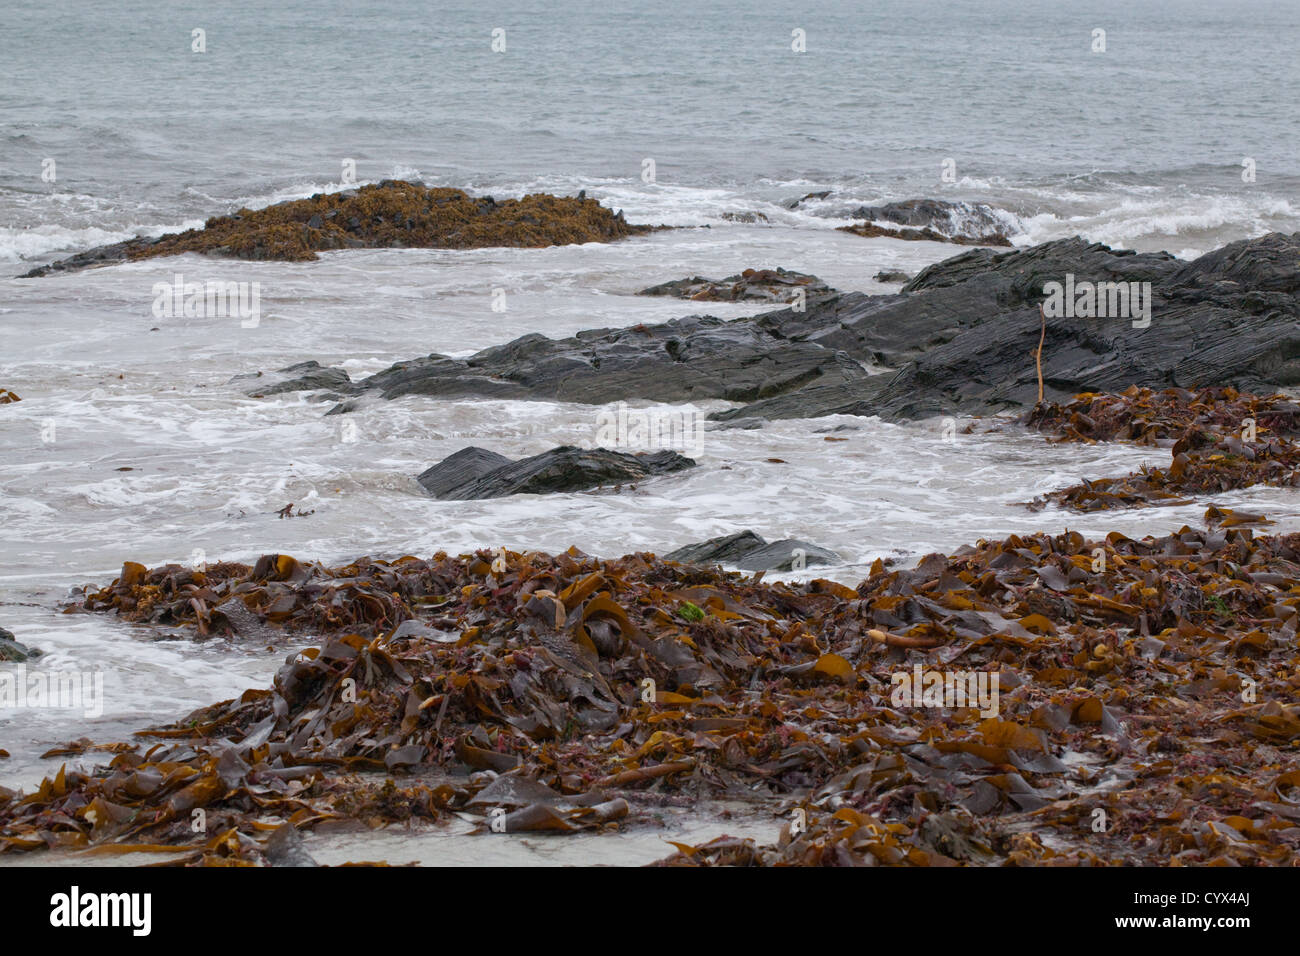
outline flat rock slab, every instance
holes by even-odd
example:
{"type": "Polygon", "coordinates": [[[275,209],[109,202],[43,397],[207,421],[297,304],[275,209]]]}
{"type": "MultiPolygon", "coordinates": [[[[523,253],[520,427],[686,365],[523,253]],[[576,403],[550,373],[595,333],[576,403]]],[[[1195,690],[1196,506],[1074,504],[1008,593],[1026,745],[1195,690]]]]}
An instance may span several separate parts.
{"type": "Polygon", "coordinates": [[[466,448],[426,470],[416,479],[432,496],[445,500],[476,500],[520,494],[539,494],[580,491],[604,485],[629,483],[694,467],[695,461],[668,450],[637,454],[601,449],[583,449],[572,446],[561,446],[538,455],[516,461],[478,447],[466,448]]]}
{"type": "Polygon", "coordinates": [[[798,560],[804,565],[843,564],[844,558],[837,553],[797,539],[783,539],[770,543],[753,531],[746,531],[718,537],[699,543],[685,546],[665,555],[663,559],[686,564],[724,564],[748,571],[790,571],[798,560]]]}

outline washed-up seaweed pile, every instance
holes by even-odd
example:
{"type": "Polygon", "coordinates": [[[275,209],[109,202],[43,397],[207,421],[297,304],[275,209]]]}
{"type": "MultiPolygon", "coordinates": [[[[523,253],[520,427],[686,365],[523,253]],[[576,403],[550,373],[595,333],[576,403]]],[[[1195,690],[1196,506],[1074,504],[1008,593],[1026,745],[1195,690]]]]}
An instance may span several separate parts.
{"type": "Polygon", "coordinates": [[[1028,507],[1037,510],[1054,503],[1081,512],[1155,504],[1184,504],[1194,495],[1216,494],[1256,485],[1293,486],[1300,482],[1300,447],[1293,439],[1300,427],[1300,406],[1284,395],[1258,396],[1223,387],[1193,392],[1183,389],[1153,390],[1134,386],[1120,394],[1084,393],[1068,404],[1040,403],[1022,420],[1031,427],[1051,434],[1054,442],[1122,441],[1171,449],[1172,461],[1166,468],[1147,466],[1122,477],[1087,480],[1033,500],[1028,507]]]}
{"type": "MultiPolygon", "coordinates": [[[[1300,540],[1223,526],[1137,542],[1117,534],[1093,543],[1074,533],[984,542],[903,570],[877,565],[856,591],[828,581],[787,584],[632,555],[616,560],[510,552],[368,563],[306,577],[296,586],[315,596],[280,624],[310,634],[339,596],[320,581],[394,575],[407,619],[368,617],[373,638],[327,624],[316,646],[290,656],[269,690],[253,690],[154,731],[95,771],[62,770],[30,796],[0,793],[0,851],[60,846],[183,846],[194,863],[263,862],[271,830],[357,820],[374,824],[455,812],[483,818],[483,829],[568,831],[646,822],[630,809],[653,796],[764,798],[782,817],[799,809],[807,824],[768,848],[736,841],[685,850],[673,862],[974,864],[1004,862],[1294,862],[1300,845],[1300,776],[1292,768],[1300,728],[1295,663],[1300,540]],[[931,672],[998,675],[997,712],[894,695],[895,675],[931,672]],[[206,814],[206,832],[193,832],[194,810],[206,814]]],[[[283,574],[281,557],[258,562],[263,576],[283,574]]],[[[255,570],[243,566],[222,580],[255,582],[255,570]]],[[[136,593],[155,575],[128,571],[136,593]]],[[[182,584],[168,606],[186,604],[182,584]]]]}
{"type": "Polygon", "coordinates": [[[115,611],[123,620],[165,627],[188,627],[199,637],[218,636],[242,639],[271,639],[287,633],[321,635],[356,634],[367,638],[386,634],[416,616],[419,607],[444,600],[464,582],[460,571],[408,556],[392,562],[364,558],[336,569],[278,554],[262,556],[255,565],[222,562],[199,570],[171,564],[152,569],[134,562],[125,562],[121,576],[109,586],[88,594],[81,603],[66,608],[65,613],[115,611]]]}
{"type": "Polygon", "coordinates": [[[196,252],[245,258],[302,261],[315,260],[317,251],[348,248],[419,247],[466,249],[497,246],[540,247],[562,244],[609,241],[649,231],[649,227],[631,224],[593,199],[560,197],[540,193],[498,202],[489,197],[472,197],[454,188],[430,188],[404,181],[387,181],[340,193],[324,194],[209,219],[203,228],[127,244],[126,257],[136,259],[196,252]]]}

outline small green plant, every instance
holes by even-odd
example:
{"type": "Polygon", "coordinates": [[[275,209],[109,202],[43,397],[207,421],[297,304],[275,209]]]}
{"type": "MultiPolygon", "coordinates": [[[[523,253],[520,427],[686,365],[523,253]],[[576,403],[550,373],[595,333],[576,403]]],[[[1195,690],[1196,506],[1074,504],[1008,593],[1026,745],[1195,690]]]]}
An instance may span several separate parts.
{"type": "Polygon", "coordinates": [[[686,601],[679,608],[678,612],[680,616],[686,620],[693,622],[703,620],[705,616],[705,611],[692,602],[686,601]]]}
{"type": "Polygon", "coordinates": [[[1214,612],[1216,614],[1229,619],[1233,619],[1233,613],[1223,599],[1216,595],[1209,595],[1207,600],[1214,612]]]}

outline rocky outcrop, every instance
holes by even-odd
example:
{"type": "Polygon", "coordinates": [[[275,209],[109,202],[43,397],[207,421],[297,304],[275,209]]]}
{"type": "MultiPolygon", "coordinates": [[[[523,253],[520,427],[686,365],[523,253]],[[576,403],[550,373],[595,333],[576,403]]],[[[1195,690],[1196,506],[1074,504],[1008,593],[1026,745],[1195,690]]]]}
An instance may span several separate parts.
{"type": "Polygon", "coordinates": [[[748,571],[791,571],[797,566],[842,564],[844,559],[837,553],[797,539],[783,539],[770,543],[753,531],[748,530],[738,533],[717,537],[701,543],[685,546],[663,556],[665,560],[701,565],[723,564],[748,571]]]}
{"type": "Polygon", "coordinates": [[[468,447],[431,467],[418,476],[419,483],[430,495],[445,500],[472,500],[501,497],[516,494],[536,494],[579,491],[601,486],[636,482],[649,477],[668,474],[695,466],[695,461],[668,450],[649,453],[633,454],[603,449],[583,449],[572,446],[562,446],[538,455],[516,461],[482,448],[468,447]]]}
{"type": "Polygon", "coordinates": [[[140,238],[93,249],[26,273],[24,279],[116,262],[192,252],[244,259],[302,261],[316,260],[318,251],[352,248],[445,248],[464,249],[500,246],[531,247],[610,241],[650,231],[650,226],[634,225],[592,199],[533,194],[520,199],[498,202],[491,197],[472,197],[458,189],[426,187],[417,183],[389,180],[351,190],[278,203],[256,211],[243,209],[234,214],[210,218],[203,228],[152,238],[140,238]]]}
{"type": "Polygon", "coordinates": [[[894,294],[840,293],[810,302],[803,311],[787,308],[731,321],[697,315],[660,324],[586,331],[560,340],[532,334],[459,360],[437,354],[401,363],[354,384],[358,393],[556,400],[594,404],[637,399],[672,403],[722,398],[742,405],[710,416],[717,419],[813,417],[830,413],[876,415],[895,420],[951,414],[987,414],[1026,407],[1037,401],[1034,355],[1040,336],[1039,308],[1047,283],[1151,283],[1150,325],[1136,328],[1131,317],[1048,317],[1042,357],[1045,399],[1062,401],[1081,391],[1120,391],[1133,384],[1151,387],[1229,385],[1255,392],[1300,384],[1300,235],[1273,234],[1232,244],[1187,263],[1166,253],[1136,253],[1071,238],[1013,252],[979,248],[928,267],[894,294]]]}
{"type": "Polygon", "coordinates": [[[757,301],[773,303],[789,303],[799,289],[804,291],[805,299],[820,298],[835,294],[834,290],[815,276],[779,269],[747,269],[740,273],[718,281],[699,277],[670,281],[641,290],[638,294],[650,296],[668,296],[699,301],[757,301]]]}

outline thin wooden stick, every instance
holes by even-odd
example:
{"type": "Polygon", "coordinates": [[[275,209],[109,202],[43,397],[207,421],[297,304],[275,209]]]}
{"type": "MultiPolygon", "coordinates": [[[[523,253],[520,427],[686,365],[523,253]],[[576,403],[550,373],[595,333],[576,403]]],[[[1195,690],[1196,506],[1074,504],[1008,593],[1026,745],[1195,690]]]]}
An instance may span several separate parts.
{"type": "Polygon", "coordinates": [[[942,643],[939,638],[926,636],[918,637],[894,634],[880,629],[869,629],[867,635],[874,643],[897,647],[926,649],[936,647],[942,643]]]}
{"type": "Polygon", "coordinates": [[[1035,354],[1036,358],[1036,365],[1038,389],[1037,396],[1037,404],[1041,405],[1044,397],[1044,391],[1041,358],[1043,346],[1045,339],[1045,314],[1041,302],[1039,307],[1040,315],[1040,341],[1035,354]]]}

